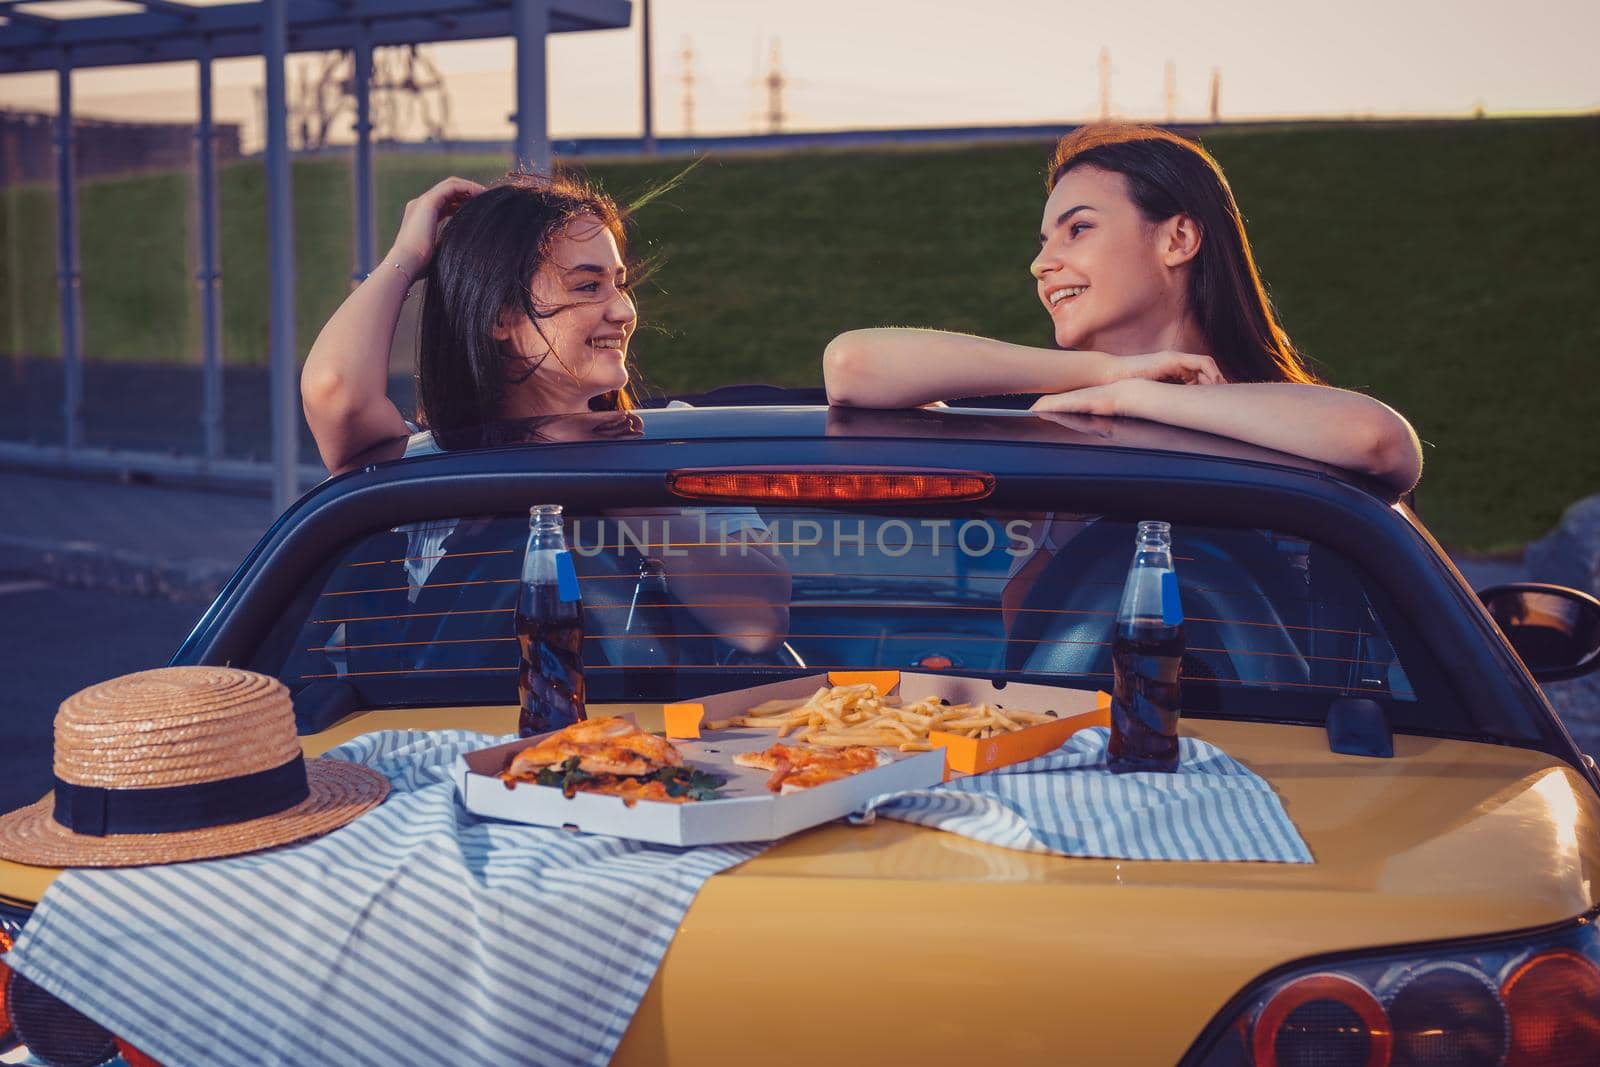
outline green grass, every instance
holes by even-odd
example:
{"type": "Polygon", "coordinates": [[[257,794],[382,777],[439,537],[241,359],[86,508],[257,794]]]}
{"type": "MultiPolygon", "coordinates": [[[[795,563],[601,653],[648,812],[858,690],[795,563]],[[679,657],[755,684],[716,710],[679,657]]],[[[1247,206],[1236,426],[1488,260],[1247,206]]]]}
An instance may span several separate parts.
{"type": "MultiPolygon", "coordinates": [[[[1510,549],[1548,530],[1568,503],[1600,489],[1600,447],[1594,440],[1600,280],[1600,121],[1592,117],[1441,125],[1362,125],[1218,131],[1205,139],[1231,176],[1264,273],[1291,334],[1332,383],[1369,391],[1410,416],[1428,447],[1420,505],[1429,524],[1449,545],[1482,551],[1510,549]]],[[[806,153],[708,160],[640,215],[638,251],[661,260],[640,300],[646,324],[635,349],[647,380],[670,392],[735,381],[816,384],[821,348],[836,331],[857,325],[914,324],[972,331],[1026,343],[1048,344],[1048,328],[1026,275],[1041,205],[1044,144],[936,149],[806,153]]],[[[87,183],[80,192],[87,351],[99,359],[199,359],[186,174],[87,183]]],[[[56,351],[53,193],[48,187],[10,190],[0,222],[0,347],[37,354],[56,351]]],[[[297,163],[298,342],[302,354],[348,288],[351,253],[350,178],[343,160],[297,163]]],[[[222,169],[225,345],[230,362],[261,362],[266,355],[267,287],[263,174],[254,162],[222,169]]],[[[406,200],[447,172],[488,179],[504,167],[500,158],[379,156],[379,248],[386,247],[406,200]]],[[[595,164],[591,172],[624,201],[678,173],[681,162],[595,164]]]]}

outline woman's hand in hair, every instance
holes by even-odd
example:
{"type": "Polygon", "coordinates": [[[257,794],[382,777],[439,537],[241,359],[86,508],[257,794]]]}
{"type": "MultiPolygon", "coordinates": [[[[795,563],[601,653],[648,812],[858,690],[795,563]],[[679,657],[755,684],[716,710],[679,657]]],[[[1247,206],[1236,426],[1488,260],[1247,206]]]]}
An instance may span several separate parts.
{"type": "Polygon", "coordinates": [[[395,329],[408,291],[432,255],[438,224],[484,187],[465,179],[451,178],[437,184],[407,205],[396,240],[384,262],[348,296],[320,331],[308,355],[301,374],[301,393],[306,418],[326,467],[331,471],[343,470],[375,445],[405,439],[410,428],[388,395],[388,372],[395,329]]]}
{"type": "Polygon", "coordinates": [[[432,255],[439,226],[473,196],[483,191],[485,187],[477,182],[457,177],[450,177],[436,184],[406,205],[400,226],[388,260],[396,263],[414,281],[422,271],[432,255]]]}

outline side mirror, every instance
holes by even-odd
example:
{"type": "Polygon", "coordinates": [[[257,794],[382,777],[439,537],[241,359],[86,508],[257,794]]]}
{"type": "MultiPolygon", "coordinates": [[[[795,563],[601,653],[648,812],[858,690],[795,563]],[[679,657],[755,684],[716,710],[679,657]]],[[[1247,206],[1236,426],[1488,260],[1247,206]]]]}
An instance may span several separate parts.
{"type": "Polygon", "coordinates": [[[1542,682],[1575,678],[1600,667],[1600,600],[1577,590],[1552,584],[1521,582],[1490,587],[1478,592],[1480,600],[1535,678],[1542,682]]]}

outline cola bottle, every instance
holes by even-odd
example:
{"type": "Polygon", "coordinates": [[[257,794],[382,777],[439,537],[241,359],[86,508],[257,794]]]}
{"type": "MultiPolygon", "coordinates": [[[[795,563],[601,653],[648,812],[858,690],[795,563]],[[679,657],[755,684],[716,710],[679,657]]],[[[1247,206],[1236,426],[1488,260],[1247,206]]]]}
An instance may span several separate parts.
{"type": "Polygon", "coordinates": [[[624,632],[628,638],[623,647],[627,668],[624,673],[630,693],[644,699],[674,699],[677,661],[677,643],[672,618],[667,578],[662,560],[645,556],[641,561],[637,580],[624,625],[624,632]]]}
{"type": "Polygon", "coordinates": [[[1183,615],[1177,579],[1172,561],[1170,523],[1144,520],[1138,524],[1135,556],[1126,580],[1113,639],[1114,684],[1108,762],[1112,772],[1151,771],[1175,772],[1179,761],[1178,723],[1181,712],[1180,666],[1184,650],[1183,615]]]}
{"type": "Polygon", "coordinates": [[[525,737],[558,729],[585,718],[585,693],[582,606],[573,559],[564,539],[561,505],[537,505],[530,510],[530,527],[515,617],[515,629],[519,647],[518,685],[520,702],[519,735],[525,737]]]}

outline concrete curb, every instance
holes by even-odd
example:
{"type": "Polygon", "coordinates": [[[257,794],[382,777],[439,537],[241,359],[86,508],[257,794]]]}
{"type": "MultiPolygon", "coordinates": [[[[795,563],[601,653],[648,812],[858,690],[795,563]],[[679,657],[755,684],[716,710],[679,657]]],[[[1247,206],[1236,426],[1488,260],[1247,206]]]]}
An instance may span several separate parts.
{"type": "Polygon", "coordinates": [[[0,535],[0,555],[9,567],[62,585],[157,597],[184,603],[209,604],[236,569],[237,564],[200,558],[181,562],[155,558],[82,540],[58,542],[0,535]]]}

